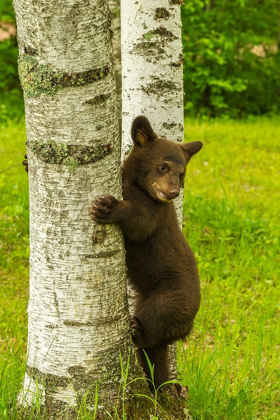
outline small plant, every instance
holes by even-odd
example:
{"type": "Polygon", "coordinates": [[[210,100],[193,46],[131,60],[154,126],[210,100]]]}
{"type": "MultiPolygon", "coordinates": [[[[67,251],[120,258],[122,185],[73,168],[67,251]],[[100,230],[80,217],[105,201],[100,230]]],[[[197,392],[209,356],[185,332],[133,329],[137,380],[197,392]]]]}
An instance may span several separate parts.
{"type": "Polygon", "coordinates": [[[151,362],[146,352],[143,350],[147,361],[151,376],[151,379],[145,378],[137,378],[132,381],[139,380],[144,380],[148,381],[152,384],[154,392],[153,391],[154,397],[148,396],[150,395],[140,394],[135,394],[136,396],[140,396],[146,398],[148,398],[152,403],[154,408],[154,412],[152,417],[150,418],[153,420],[158,420],[158,394],[161,388],[165,385],[178,383],[178,381],[173,380],[164,382],[158,387],[155,386],[154,375],[154,366],[151,362]]]}

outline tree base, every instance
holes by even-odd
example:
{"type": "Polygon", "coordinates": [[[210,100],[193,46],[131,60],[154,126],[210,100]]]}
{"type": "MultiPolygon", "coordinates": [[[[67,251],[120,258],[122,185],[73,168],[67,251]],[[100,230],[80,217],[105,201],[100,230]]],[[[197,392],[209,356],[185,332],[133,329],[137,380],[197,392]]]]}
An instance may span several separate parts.
{"type": "Polygon", "coordinates": [[[18,406],[18,414],[22,420],[26,420],[32,418],[46,418],[49,420],[76,420],[84,417],[88,418],[89,413],[97,420],[107,420],[112,416],[113,420],[118,412],[118,418],[123,418],[124,412],[126,420],[192,420],[192,419],[186,407],[186,388],[173,384],[165,387],[164,391],[159,393],[157,401],[151,393],[147,391],[146,383],[138,384],[137,393],[127,396],[127,400],[123,402],[122,398],[118,399],[114,405],[110,400],[107,406],[106,401],[99,402],[97,410],[94,406],[91,408],[86,404],[81,403],[79,407],[71,407],[66,403],[62,405],[57,403],[53,400],[46,401],[46,405],[37,405],[26,407],[18,406]]]}

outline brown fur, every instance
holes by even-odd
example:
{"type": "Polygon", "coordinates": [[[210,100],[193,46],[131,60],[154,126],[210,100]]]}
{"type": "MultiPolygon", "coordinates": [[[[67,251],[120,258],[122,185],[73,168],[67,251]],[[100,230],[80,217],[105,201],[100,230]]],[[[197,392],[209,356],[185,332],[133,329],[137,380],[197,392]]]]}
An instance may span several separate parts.
{"type": "Polygon", "coordinates": [[[155,367],[155,385],[158,386],[169,379],[167,345],[188,335],[192,327],[194,318],[199,308],[200,300],[200,289],[197,268],[194,256],[182,233],[177,221],[173,200],[178,194],[183,185],[186,167],[192,155],[198,152],[202,146],[201,141],[180,145],[158,137],[153,131],[147,118],[140,116],[133,121],[132,128],[133,149],[123,166],[123,201],[119,201],[110,196],[99,197],[91,206],[92,217],[99,223],[112,223],[120,225],[124,233],[128,274],[128,278],[137,293],[135,316],[131,321],[134,343],[137,348],[138,359],[149,379],[150,375],[143,348],[155,367]]]}

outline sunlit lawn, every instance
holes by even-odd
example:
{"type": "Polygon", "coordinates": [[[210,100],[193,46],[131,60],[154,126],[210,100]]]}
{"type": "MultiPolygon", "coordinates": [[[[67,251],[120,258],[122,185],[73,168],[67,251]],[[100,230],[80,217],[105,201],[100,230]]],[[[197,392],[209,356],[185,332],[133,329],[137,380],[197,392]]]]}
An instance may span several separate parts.
{"type": "MultiPolygon", "coordinates": [[[[204,148],[190,163],[186,180],[185,195],[185,221],[184,232],[197,257],[202,284],[202,305],[196,321],[193,333],[188,342],[179,345],[179,364],[182,380],[189,388],[188,408],[194,419],[280,419],[280,333],[279,312],[280,296],[279,273],[279,245],[280,227],[279,218],[280,188],[280,119],[260,119],[244,122],[208,122],[186,121],[186,141],[203,140],[204,148]]],[[[27,323],[26,313],[28,294],[28,178],[21,164],[25,151],[25,137],[24,124],[10,124],[0,127],[0,185],[1,193],[0,216],[1,239],[0,252],[1,267],[0,288],[0,418],[7,419],[13,418],[10,413],[23,375],[26,349],[27,323]]]]}
{"type": "Polygon", "coordinates": [[[280,418],[280,321],[279,317],[280,301],[280,267],[279,248],[280,226],[279,220],[280,206],[280,120],[259,119],[248,122],[222,122],[202,123],[186,121],[186,141],[198,139],[204,141],[204,147],[190,164],[185,194],[185,233],[197,256],[202,284],[203,304],[198,316],[193,335],[181,353],[180,362],[183,377],[189,388],[189,404],[192,415],[197,419],[267,419],[280,418]]]}

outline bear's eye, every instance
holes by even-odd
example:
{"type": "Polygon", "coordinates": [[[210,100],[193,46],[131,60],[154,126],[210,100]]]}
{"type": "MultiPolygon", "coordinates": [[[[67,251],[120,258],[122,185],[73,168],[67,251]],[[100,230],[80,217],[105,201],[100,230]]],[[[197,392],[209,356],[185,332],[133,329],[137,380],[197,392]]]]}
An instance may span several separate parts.
{"type": "Polygon", "coordinates": [[[184,176],[184,173],[181,173],[180,176],[180,180],[183,180],[184,176]]]}
{"type": "Polygon", "coordinates": [[[164,172],[168,170],[166,169],[168,169],[166,165],[160,165],[159,170],[160,168],[160,171],[164,172]]]}

